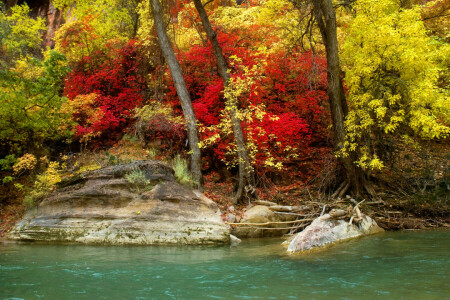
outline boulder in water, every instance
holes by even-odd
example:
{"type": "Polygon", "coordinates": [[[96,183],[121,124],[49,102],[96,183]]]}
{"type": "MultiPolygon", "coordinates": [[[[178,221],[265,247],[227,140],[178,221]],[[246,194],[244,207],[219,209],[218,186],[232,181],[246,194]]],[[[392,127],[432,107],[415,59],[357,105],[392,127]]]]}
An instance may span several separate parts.
{"type": "Polygon", "coordinates": [[[287,250],[289,253],[302,252],[308,251],[313,249],[330,245],[345,240],[384,231],[383,229],[379,227],[373,219],[366,215],[362,215],[362,221],[358,224],[352,224],[345,220],[333,219],[330,215],[330,213],[316,219],[307,227],[301,232],[296,235],[290,242],[287,250]]]}

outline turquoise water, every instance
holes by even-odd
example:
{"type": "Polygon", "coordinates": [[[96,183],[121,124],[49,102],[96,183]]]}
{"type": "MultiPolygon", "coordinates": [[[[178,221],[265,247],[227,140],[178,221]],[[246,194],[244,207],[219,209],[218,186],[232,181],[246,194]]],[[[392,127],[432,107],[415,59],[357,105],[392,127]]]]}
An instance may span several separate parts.
{"type": "Polygon", "coordinates": [[[367,237],[341,244],[313,254],[290,256],[284,254],[284,249],[279,246],[280,240],[246,241],[237,247],[114,247],[69,245],[0,244],[0,299],[225,299],[423,299],[450,299],[450,231],[417,232],[396,232],[367,237]]]}

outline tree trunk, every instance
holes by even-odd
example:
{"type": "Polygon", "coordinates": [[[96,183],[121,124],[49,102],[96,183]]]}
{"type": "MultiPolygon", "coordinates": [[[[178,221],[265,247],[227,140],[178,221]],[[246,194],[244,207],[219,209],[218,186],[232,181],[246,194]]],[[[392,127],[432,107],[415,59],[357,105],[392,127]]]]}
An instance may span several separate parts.
{"type": "MultiPolygon", "coordinates": [[[[243,132],[241,125],[241,121],[237,115],[237,110],[238,104],[236,100],[235,103],[231,103],[230,112],[233,129],[234,137],[238,152],[239,170],[239,178],[238,189],[234,201],[235,203],[242,202],[245,196],[252,198],[256,197],[254,174],[249,158],[245,143],[243,132]]],[[[213,29],[201,0],[194,0],[195,6],[200,16],[203,27],[211,44],[217,64],[218,72],[223,80],[225,89],[230,85],[230,75],[227,70],[228,68],[226,60],[223,54],[222,49],[217,39],[217,35],[213,29]]]]}
{"type": "Polygon", "coordinates": [[[198,190],[202,189],[201,156],[199,145],[199,138],[196,124],[196,120],[190,96],[185,83],[181,68],[175,54],[167,34],[164,24],[161,6],[159,0],[151,0],[152,12],[159,43],[162,51],[171,73],[181,104],[186,124],[189,143],[191,151],[191,170],[193,177],[197,184],[198,190]]]}
{"type": "MultiPolygon", "coordinates": [[[[344,120],[348,113],[348,108],[343,88],[342,80],[340,76],[340,69],[338,52],[337,29],[335,12],[331,0],[312,0],[313,6],[313,12],[320,30],[323,42],[326,48],[327,64],[327,71],[328,93],[329,103],[333,126],[335,152],[341,150],[344,144],[345,138],[344,120]]],[[[348,188],[352,189],[358,196],[364,184],[364,175],[363,170],[358,167],[354,164],[354,157],[350,155],[345,157],[340,156],[339,160],[344,169],[347,183],[342,184],[345,188],[339,191],[340,196],[344,194],[348,188]]]]}

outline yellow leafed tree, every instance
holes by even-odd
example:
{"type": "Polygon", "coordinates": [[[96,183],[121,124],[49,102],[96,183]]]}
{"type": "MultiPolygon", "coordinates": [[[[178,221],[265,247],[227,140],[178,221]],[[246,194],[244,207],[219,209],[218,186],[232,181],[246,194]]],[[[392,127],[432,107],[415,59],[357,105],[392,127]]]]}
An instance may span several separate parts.
{"type": "Polygon", "coordinates": [[[445,138],[449,136],[450,106],[448,91],[436,87],[440,69],[438,62],[443,53],[449,54],[449,47],[428,36],[421,18],[419,6],[408,9],[402,9],[398,0],[359,0],[355,6],[356,15],[347,28],[347,35],[341,56],[345,73],[345,82],[349,93],[348,98],[351,109],[346,120],[347,137],[341,155],[347,155],[351,152],[358,153],[358,164],[365,169],[378,169],[383,167],[384,144],[391,138],[402,135],[414,136],[426,139],[445,138]]]}

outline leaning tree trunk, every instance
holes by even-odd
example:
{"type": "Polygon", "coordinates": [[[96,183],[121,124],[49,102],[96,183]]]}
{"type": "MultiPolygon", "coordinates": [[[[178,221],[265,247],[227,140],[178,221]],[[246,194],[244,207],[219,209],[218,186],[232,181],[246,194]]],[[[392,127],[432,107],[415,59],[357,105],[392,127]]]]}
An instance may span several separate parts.
{"type": "MultiPolygon", "coordinates": [[[[348,108],[343,88],[342,80],[340,76],[340,69],[338,52],[337,29],[335,12],[331,0],[312,0],[313,6],[313,10],[316,21],[320,30],[323,42],[326,48],[327,64],[327,71],[328,93],[329,102],[333,125],[334,141],[334,147],[336,151],[341,150],[344,144],[345,138],[345,133],[344,122],[345,118],[348,113],[348,108]]],[[[345,157],[340,156],[339,160],[345,171],[346,179],[332,196],[343,196],[346,191],[350,188],[358,195],[364,185],[364,174],[362,169],[358,167],[353,163],[354,157],[350,155],[345,157]]]]}
{"type": "Polygon", "coordinates": [[[189,143],[192,154],[191,157],[191,170],[193,177],[197,184],[200,190],[202,187],[201,159],[201,154],[199,146],[199,138],[196,124],[196,120],[190,96],[185,83],[181,68],[173,50],[164,25],[161,6],[159,0],[151,0],[152,12],[159,43],[164,56],[167,63],[176,88],[177,93],[180,100],[186,124],[189,143]]]}
{"type": "MultiPolygon", "coordinates": [[[[241,122],[237,114],[238,104],[236,100],[235,103],[230,103],[230,112],[233,129],[234,137],[238,152],[239,170],[239,178],[238,189],[234,201],[235,203],[242,202],[245,195],[251,198],[255,198],[256,196],[254,174],[249,158],[244,139],[243,131],[241,126],[241,122]]],[[[205,31],[211,44],[217,64],[218,72],[223,80],[225,89],[230,86],[230,75],[227,70],[228,68],[226,60],[223,54],[222,49],[217,39],[217,35],[213,29],[201,0],[194,0],[195,6],[199,14],[205,31]]]]}

